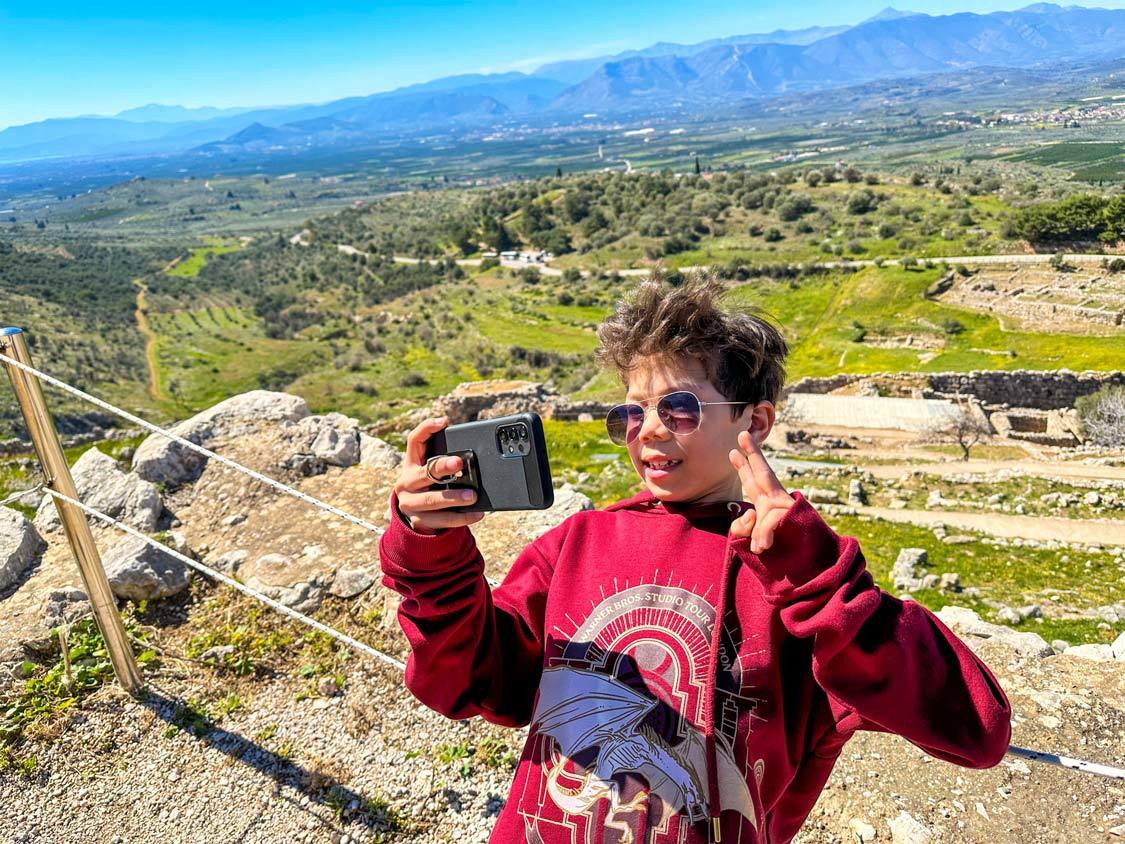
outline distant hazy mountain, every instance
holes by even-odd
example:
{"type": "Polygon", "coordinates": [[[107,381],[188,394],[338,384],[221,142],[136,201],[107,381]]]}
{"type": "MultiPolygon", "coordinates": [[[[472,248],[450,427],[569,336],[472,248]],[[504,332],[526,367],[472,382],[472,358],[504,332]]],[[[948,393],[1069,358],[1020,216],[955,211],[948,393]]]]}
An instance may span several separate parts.
{"type": "Polygon", "coordinates": [[[892,20],[918,15],[923,13],[908,11],[897,10],[892,7],[887,7],[865,20],[864,23],[877,21],[892,20]]]}
{"type": "Polygon", "coordinates": [[[225,116],[234,116],[254,110],[250,108],[230,108],[222,109],[210,107],[191,108],[175,105],[151,104],[123,111],[112,116],[116,119],[141,123],[145,122],[176,123],[205,121],[225,116]]]}
{"type": "Polygon", "coordinates": [[[562,93],[554,105],[568,111],[599,108],[639,110],[662,101],[712,101],[806,89],[818,89],[871,80],[987,65],[1019,67],[1053,60],[1118,56],[1125,52],[1125,11],[1052,7],[1043,4],[1034,11],[940,16],[887,14],[804,46],[771,44],[746,44],[714,46],[689,56],[675,58],[676,73],[669,73],[670,58],[636,58],[604,64],[584,81],[562,93]]]}
{"type": "Polygon", "coordinates": [[[654,58],[670,56],[689,56],[709,48],[729,44],[789,44],[804,45],[847,30],[847,26],[832,27],[811,27],[798,30],[776,30],[770,33],[733,36],[709,40],[691,45],[667,42],[660,42],[644,49],[625,51],[614,55],[549,63],[538,68],[534,75],[563,81],[569,84],[575,84],[587,78],[605,64],[619,62],[632,58],[654,58]]]}
{"type": "Polygon", "coordinates": [[[303,149],[325,145],[355,144],[414,131],[490,124],[540,114],[553,119],[594,111],[604,114],[645,112],[676,104],[695,109],[728,105],[749,98],[816,90],[986,66],[1016,68],[1068,60],[1116,58],[1125,54],[1125,10],[1088,9],[1039,3],[1014,12],[933,16],[888,8],[854,27],[823,27],[721,38],[691,45],[664,43],[610,57],[548,64],[531,73],[470,74],[446,77],[385,93],[342,99],[322,104],[249,109],[196,109],[153,104],[112,116],[49,120],[0,130],[0,162],[59,157],[165,154],[187,151],[303,149]]]}

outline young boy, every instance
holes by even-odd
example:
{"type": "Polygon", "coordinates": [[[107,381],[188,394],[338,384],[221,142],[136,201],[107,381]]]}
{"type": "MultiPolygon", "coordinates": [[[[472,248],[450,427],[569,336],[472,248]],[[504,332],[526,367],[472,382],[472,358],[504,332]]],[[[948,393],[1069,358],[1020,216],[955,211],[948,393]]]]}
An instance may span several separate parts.
{"type": "MultiPolygon", "coordinates": [[[[875,587],[855,538],[836,536],[799,492],[786,493],[761,453],[782,381],[786,345],[776,329],[755,315],[723,311],[717,282],[692,280],[675,289],[647,281],[600,326],[598,360],[621,373],[628,403],[609,412],[609,437],[624,446],[646,490],[600,511],[578,512],[522,550],[500,587],[490,590],[469,525],[483,516],[447,510],[464,502],[452,492],[431,490],[424,459],[425,441],[447,421],[430,419],[409,434],[406,460],[391,497],[392,523],[379,542],[385,583],[403,595],[398,617],[411,647],[405,683],[423,703],[453,719],[479,716],[498,725],[531,727],[510,793],[490,840],[539,844],[789,842],[809,814],[843,746],[858,728],[897,733],[932,755],[968,767],[992,767],[1004,756],[1011,735],[1008,699],[986,666],[930,612],[915,602],[899,600],[875,587]]],[[[438,459],[432,471],[444,478],[459,470],[459,457],[438,459]]]]}

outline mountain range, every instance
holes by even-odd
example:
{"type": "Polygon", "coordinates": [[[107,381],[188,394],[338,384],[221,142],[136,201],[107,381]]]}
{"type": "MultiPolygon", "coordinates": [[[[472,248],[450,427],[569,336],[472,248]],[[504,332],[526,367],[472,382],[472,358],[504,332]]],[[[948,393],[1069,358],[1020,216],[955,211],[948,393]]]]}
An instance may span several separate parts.
{"type": "Polygon", "coordinates": [[[726,37],[693,44],[662,43],[609,56],[545,64],[532,73],[469,74],[442,78],[388,92],[312,105],[225,109],[148,105],[107,117],[57,118],[0,130],[0,163],[56,158],[117,157],[187,153],[206,155],[232,151],[261,152],[331,146],[354,146],[413,132],[453,131],[537,120],[572,121],[591,113],[607,118],[673,109],[693,113],[744,100],[973,67],[1028,67],[1056,61],[1118,58],[1125,54],[1125,11],[1039,3],[1010,13],[931,15],[890,9],[852,27],[819,27],[726,37]]]}

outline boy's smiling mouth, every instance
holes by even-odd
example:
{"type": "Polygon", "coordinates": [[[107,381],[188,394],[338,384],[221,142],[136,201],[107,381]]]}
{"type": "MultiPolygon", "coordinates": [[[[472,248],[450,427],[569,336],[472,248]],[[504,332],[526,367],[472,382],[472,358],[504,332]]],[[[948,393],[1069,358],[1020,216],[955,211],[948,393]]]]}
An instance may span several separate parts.
{"type": "Polygon", "coordinates": [[[682,460],[660,456],[653,456],[641,459],[647,476],[655,480],[661,479],[669,474],[683,462],[682,460]]]}

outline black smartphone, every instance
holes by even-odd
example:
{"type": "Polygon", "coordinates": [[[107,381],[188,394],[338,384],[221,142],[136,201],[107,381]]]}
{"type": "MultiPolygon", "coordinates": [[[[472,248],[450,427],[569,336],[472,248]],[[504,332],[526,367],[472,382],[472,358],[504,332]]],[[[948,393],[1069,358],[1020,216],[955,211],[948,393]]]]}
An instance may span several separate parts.
{"type": "Polygon", "coordinates": [[[456,455],[463,458],[462,476],[433,486],[440,489],[473,488],[479,495],[472,504],[447,509],[464,512],[547,509],[553,504],[554,498],[546,443],[541,418],[534,411],[452,425],[433,434],[427,442],[426,459],[440,455],[456,455]]]}

